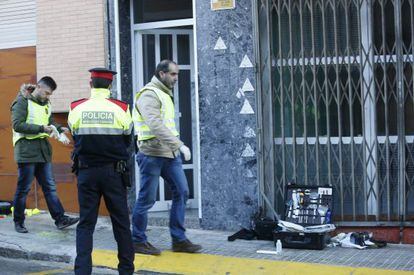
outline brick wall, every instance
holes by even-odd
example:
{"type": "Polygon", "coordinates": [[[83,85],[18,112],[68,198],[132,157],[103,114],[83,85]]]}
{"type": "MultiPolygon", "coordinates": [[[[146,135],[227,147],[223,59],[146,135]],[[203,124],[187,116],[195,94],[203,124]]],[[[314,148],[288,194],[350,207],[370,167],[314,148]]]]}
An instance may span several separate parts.
{"type": "Polygon", "coordinates": [[[104,15],[105,8],[103,0],[83,0],[61,1],[37,0],[37,77],[39,78],[45,75],[51,75],[57,82],[58,88],[54,93],[52,97],[52,106],[54,112],[68,112],[70,102],[76,99],[89,96],[89,78],[88,69],[94,67],[100,67],[105,66],[105,41],[104,37],[105,33],[105,20],[104,15]]]}

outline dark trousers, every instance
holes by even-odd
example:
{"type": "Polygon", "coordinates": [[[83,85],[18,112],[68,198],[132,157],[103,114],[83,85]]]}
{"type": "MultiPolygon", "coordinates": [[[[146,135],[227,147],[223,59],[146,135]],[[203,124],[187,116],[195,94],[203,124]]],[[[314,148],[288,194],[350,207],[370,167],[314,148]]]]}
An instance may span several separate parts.
{"type": "Polygon", "coordinates": [[[25,219],[24,211],[26,207],[26,199],[31,187],[32,182],[35,176],[42,189],[48,208],[53,219],[57,222],[64,216],[64,209],[57,195],[56,188],[56,184],[53,176],[51,163],[18,163],[18,179],[16,191],[13,204],[14,206],[14,222],[23,223],[25,219]]]}
{"type": "Polygon", "coordinates": [[[97,219],[101,196],[103,197],[111,218],[114,234],[118,247],[118,258],[119,262],[118,267],[119,274],[132,274],[134,270],[134,253],[127,204],[126,189],[122,182],[121,175],[115,171],[113,164],[103,166],[80,169],[78,175],[78,197],[80,213],[80,220],[76,229],[76,245],[77,255],[75,261],[75,274],[91,274],[92,270],[92,259],[91,255],[93,247],[93,234],[97,219]]]}

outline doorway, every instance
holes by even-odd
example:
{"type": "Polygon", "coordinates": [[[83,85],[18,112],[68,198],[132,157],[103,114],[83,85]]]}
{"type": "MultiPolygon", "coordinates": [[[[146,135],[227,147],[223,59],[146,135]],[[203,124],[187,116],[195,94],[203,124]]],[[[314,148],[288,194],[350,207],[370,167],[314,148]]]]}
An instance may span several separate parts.
{"type": "MultiPolygon", "coordinates": [[[[173,89],[177,131],[179,129],[180,139],[192,150],[192,159],[189,161],[183,161],[183,167],[189,186],[189,199],[187,203],[187,208],[198,208],[198,161],[198,139],[196,133],[197,126],[195,92],[195,84],[193,34],[192,26],[184,26],[186,27],[162,28],[141,30],[135,32],[135,53],[136,83],[138,83],[135,92],[142,88],[144,85],[150,81],[154,73],[156,66],[161,60],[168,59],[175,61],[178,65],[180,70],[178,81],[173,89]]],[[[172,201],[172,195],[169,186],[160,177],[160,183],[157,195],[157,201],[151,211],[165,211],[170,209],[172,201]]],[[[137,186],[139,186],[139,169],[136,169],[136,178],[137,186]]]]}

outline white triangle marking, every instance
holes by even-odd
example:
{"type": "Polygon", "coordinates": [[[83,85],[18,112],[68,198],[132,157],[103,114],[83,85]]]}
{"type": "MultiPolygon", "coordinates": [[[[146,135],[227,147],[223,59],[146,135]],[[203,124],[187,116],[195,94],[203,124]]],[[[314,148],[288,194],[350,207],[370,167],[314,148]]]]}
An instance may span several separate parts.
{"type": "Polygon", "coordinates": [[[214,48],[214,50],[223,50],[227,49],[227,47],[221,37],[219,37],[214,48]]]}
{"type": "Polygon", "coordinates": [[[240,100],[240,98],[245,96],[245,95],[242,89],[239,89],[237,93],[236,94],[237,98],[239,98],[240,100]]]}
{"type": "Polygon", "coordinates": [[[245,55],[239,67],[242,68],[252,68],[253,66],[253,65],[248,56],[246,55],[245,55]]]}
{"type": "Polygon", "coordinates": [[[240,112],[240,114],[254,114],[254,111],[252,107],[247,99],[245,99],[243,106],[240,112]]]}
{"type": "Polygon", "coordinates": [[[250,145],[251,144],[247,144],[243,152],[242,153],[242,157],[251,157],[255,156],[255,153],[250,145]]]}
{"type": "Polygon", "coordinates": [[[245,134],[244,132],[243,137],[249,138],[254,137],[256,136],[255,132],[251,127],[247,126],[245,128],[245,134]]]}
{"type": "Polygon", "coordinates": [[[249,169],[245,172],[245,176],[248,178],[253,178],[254,176],[251,170],[249,169]]]}
{"type": "Polygon", "coordinates": [[[243,85],[242,89],[244,92],[251,91],[255,91],[254,87],[253,86],[248,78],[247,77],[243,85]]]}

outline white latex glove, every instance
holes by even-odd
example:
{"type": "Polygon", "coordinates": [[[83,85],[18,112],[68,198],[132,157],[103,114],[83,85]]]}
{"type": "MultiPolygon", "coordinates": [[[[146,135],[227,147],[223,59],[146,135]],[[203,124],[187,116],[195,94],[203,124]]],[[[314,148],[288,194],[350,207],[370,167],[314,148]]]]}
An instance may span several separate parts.
{"type": "Polygon", "coordinates": [[[60,134],[59,133],[57,129],[54,125],[49,125],[53,130],[51,134],[50,133],[50,137],[57,139],[58,139],[60,134]]]}
{"type": "Polygon", "coordinates": [[[187,146],[183,145],[179,148],[179,149],[182,154],[183,154],[184,158],[185,161],[189,161],[191,158],[191,152],[189,148],[187,146]]]}
{"type": "Polygon", "coordinates": [[[70,139],[62,132],[63,133],[59,133],[57,129],[54,125],[51,125],[49,126],[53,128],[52,134],[51,132],[50,137],[52,137],[56,139],[60,142],[64,144],[64,145],[68,145],[70,143],[70,139]]]}
{"type": "Polygon", "coordinates": [[[62,132],[59,136],[58,141],[64,144],[65,145],[71,144],[70,143],[70,139],[62,132]]]}

